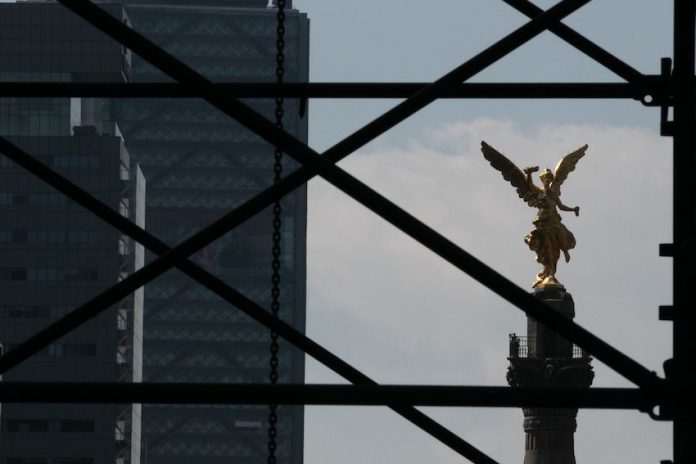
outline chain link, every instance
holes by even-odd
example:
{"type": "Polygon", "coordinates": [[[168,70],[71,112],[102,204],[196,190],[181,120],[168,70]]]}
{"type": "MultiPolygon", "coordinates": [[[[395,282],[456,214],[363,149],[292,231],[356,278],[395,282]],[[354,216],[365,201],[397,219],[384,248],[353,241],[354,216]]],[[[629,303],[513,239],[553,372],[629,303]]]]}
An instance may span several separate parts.
{"type": "MultiPolygon", "coordinates": [[[[282,213],[282,206],[279,200],[273,204],[272,239],[271,312],[277,319],[280,311],[280,287],[282,213]]],[[[276,33],[276,83],[283,83],[285,71],[285,10],[286,0],[277,0],[276,33]]],[[[277,423],[278,417],[276,404],[270,404],[268,419],[268,464],[276,464],[277,460],[276,454],[277,448],[277,423]]],[[[272,330],[271,334],[270,359],[269,363],[270,369],[269,379],[272,384],[276,384],[278,380],[279,351],[278,334],[272,330]]],[[[274,183],[279,182],[282,176],[283,168],[282,160],[283,152],[276,147],[274,155],[273,178],[274,183]]],[[[284,109],[284,99],[280,97],[275,97],[275,123],[278,128],[283,129],[284,109]]]]}

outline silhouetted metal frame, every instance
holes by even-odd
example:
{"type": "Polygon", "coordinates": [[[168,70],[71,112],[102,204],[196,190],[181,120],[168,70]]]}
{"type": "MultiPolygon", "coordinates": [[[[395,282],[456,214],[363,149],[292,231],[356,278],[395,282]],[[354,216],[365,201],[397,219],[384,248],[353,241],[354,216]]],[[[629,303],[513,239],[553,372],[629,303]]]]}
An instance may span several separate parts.
{"type": "MultiPolygon", "coordinates": [[[[292,156],[297,156],[301,161],[304,157],[307,163],[311,163],[328,173],[323,173],[324,176],[344,190],[356,189],[358,193],[348,191],[347,193],[361,200],[360,196],[367,196],[369,200],[363,200],[363,203],[368,203],[367,206],[373,209],[378,209],[387,210],[387,214],[383,214],[383,216],[396,216],[396,219],[391,219],[391,222],[403,229],[407,229],[409,225],[413,229],[425,229],[425,234],[411,233],[411,235],[425,235],[425,238],[415,237],[422,242],[431,237],[444,243],[446,248],[459,252],[466,260],[472,260],[473,257],[464,252],[455,245],[448,241],[431,229],[419,222],[385,199],[338,168],[323,160],[309,149],[303,144],[290,136],[279,131],[275,128],[267,121],[239,102],[229,97],[220,91],[213,92],[218,89],[213,88],[208,90],[222,99],[226,104],[220,104],[213,99],[206,95],[206,99],[211,100],[212,103],[229,113],[241,112],[244,117],[239,120],[257,131],[273,134],[273,130],[281,133],[276,135],[280,138],[279,143],[287,143],[288,153],[292,156]],[[408,225],[397,224],[397,220],[400,220],[408,225]],[[376,202],[377,206],[369,204],[376,202]],[[292,152],[298,149],[298,153],[292,152]],[[348,186],[343,186],[340,184],[347,184],[348,186]],[[338,180],[335,179],[338,173],[338,180]]],[[[185,80],[188,78],[197,81],[201,81],[203,85],[210,87],[210,83],[197,74],[192,71],[152,44],[139,37],[132,37],[138,35],[133,31],[126,28],[98,8],[86,2],[76,2],[65,0],[61,2],[78,10],[80,9],[76,5],[82,4],[82,8],[92,8],[91,14],[102,14],[102,20],[108,23],[110,21],[116,32],[115,37],[126,40],[130,36],[136,40],[126,44],[136,52],[142,55],[142,50],[138,50],[138,40],[144,41],[145,45],[145,57],[151,59],[152,57],[147,55],[148,51],[152,53],[156,58],[159,53],[159,58],[163,58],[164,66],[160,63],[153,63],[166,70],[168,60],[175,71],[169,73],[176,78],[181,77],[185,80]],[[121,37],[117,36],[119,32],[124,35],[121,37]]],[[[373,137],[391,127],[409,115],[417,111],[418,107],[414,108],[414,102],[421,107],[435,99],[429,95],[425,95],[428,91],[427,89],[403,103],[387,114],[383,117],[378,119],[373,123],[347,139],[342,143],[344,147],[347,141],[360,144],[366,143],[365,139],[358,143],[356,135],[362,132],[367,137],[373,137]],[[406,108],[405,115],[395,115],[394,113],[404,113],[403,109],[408,106],[411,102],[411,108],[406,108]],[[421,96],[419,103],[418,96],[421,96]],[[380,126],[390,126],[388,127],[378,127],[380,126]]],[[[476,60],[476,59],[494,61],[497,52],[497,56],[503,56],[512,49],[521,44],[513,41],[526,35],[526,41],[543,30],[543,26],[539,26],[542,19],[549,20],[550,15],[544,14],[526,26],[524,26],[517,31],[490,48],[485,52],[472,59],[468,64],[476,60]],[[530,26],[535,26],[534,21],[538,21],[535,29],[530,26]],[[490,55],[486,59],[485,55],[490,55]]],[[[628,378],[633,377],[634,381],[647,373],[647,377],[651,383],[654,378],[646,369],[611,348],[609,351],[612,355],[618,354],[622,361],[627,361],[628,371],[634,371],[628,373],[628,378]]],[[[540,314],[547,313],[547,317],[551,316],[566,322],[565,319],[559,317],[552,311],[522,290],[507,281],[502,283],[510,284],[524,295],[525,299],[534,303],[541,309],[540,314]]],[[[461,77],[457,74],[467,74],[466,64],[429,87],[436,87],[438,83],[442,86],[446,85],[448,81],[457,81],[461,77]]],[[[572,2],[569,1],[560,3],[556,8],[556,13],[563,12],[564,5],[568,10],[568,5],[576,4],[575,9],[588,1],[584,1],[572,2]]],[[[489,268],[484,267],[483,272],[492,272],[494,277],[504,280],[503,278],[489,268]]],[[[458,260],[448,259],[461,268],[465,268],[464,264],[455,262],[458,260]]],[[[486,266],[474,259],[473,265],[486,266]]],[[[270,141],[275,141],[273,135],[266,137],[270,141]]],[[[431,245],[430,248],[438,248],[431,245]]],[[[439,252],[442,256],[445,252],[439,252]]],[[[13,353],[7,353],[9,357],[13,353]]],[[[262,137],[267,134],[261,133],[262,137]]],[[[15,352],[21,351],[18,348],[15,352]]],[[[479,280],[484,280],[485,276],[479,280]]],[[[553,7],[550,11],[554,11],[553,7]]],[[[532,304],[532,308],[536,305],[532,304]]]]}
{"type": "MultiPolygon", "coordinates": [[[[659,395],[664,406],[665,382],[642,366],[575,324],[559,317],[551,310],[462,250],[332,164],[395,125],[438,97],[439,92],[468,78],[470,69],[492,58],[511,42],[519,41],[512,49],[524,42],[514,33],[438,81],[424,88],[406,101],[329,150],[321,157],[299,141],[285,133],[274,133],[268,122],[228,95],[225,91],[210,83],[132,31],[125,30],[119,23],[109,25],[110,17],[88,2],[77,0],[58,0],[184,84],[199,86],[202,97],[232,116],[270,142],[282,148],[307,167],[297,170],[310,177],[316,172],[447,260],[525,311],[576,343],[640,386],[644,394],[659,395]]],[[[693,312],[689,314],[684,290],[689,287],[678,282],[693,282],[694,266],[694,212],[683,204],[693,205],[693,199],[689,198],[690,188],[684,174],[691,171],[677,169],[677,165],[693,167],[694,139],[691,130],[694,126],[693,56],[694,6],[688,0],[675,0],[675,188],[675,361],[677,378],[686,379],[688,354],[695,354],[694,343],[684,336],[687,329],[678,329],[681,319],[693,323],[693,312]],[[679,219],[682,214],[687,218],[687,227],[678,228],[684,221],[679,219]],[[678,193],[689,199],[680,202],[678,193]],[[681,183],[676,179],[682,173],[681,183]]],[[[565,7],[577,8],[588,1],[565,1],[544,13],[526,0],[504,0],[529,16],[538,15],[533,21],[519,29],[547,26],[565,40],[628,80],[635,82],[646,77],[557,21],[570,12],[557,13],[565,7]]],[[[218,223],[168,252],[152,264],[162,263],[166,266],[181,264],[186,252],[204,240],[215,240],[213,231],[218,223]]],[[[675,460],[682,462],[676,455],[681,449],[687,449],[684,430],[694,431],[692,400],[689,414],[683,414],[675,422],[675,460]]],[[[80,311],[84,306],[50,327],[42,342],[38,336],[33,341],[34,347],[68,328],[94,311],[80,311]]],[[[33,344],[31,339],[0,360],[3,371],[30,355],[33,344]]],[[[258,195],[282,196],[283,192],[273,192],[269,190],[258,195]]],[[[678,400],[692,396],[680,390],[678,400]]],[[[148,279],[147,272],[142,272],[139,280],[148,279]]],[[[669,382],[670,394],[673,390],[674,382],[669,382]]],[[[243,207],[227,216],[235,216],[243,207]]],[[[100,296],[116,289],[117,285],[100,296]]]]}
{"type": "MultiPolygon", "coordinates": [[[[453,434],[432,421],[421,413],[412,409],[408,412],[411,417],[410,420],[415,423],[420,423],[422,428],[429,429],[436,428],[437,435],[431,431],[430,433],[439,438],[462,454],[475,462],[494,462],[494,461],[462,440],[458,438],[453,434]]],[[[45,330],[36,337],[32,337],[35,344],[50,343],[50,339],[55,337],[55,332],[79,325],[80,321],[87,315],[86,309],[91,305],[84,305],[63,320],[63,328],[60,322],[45,330]],[[79,311],[84,308],[86,311],[79,311]],[[54,332],[51,334],[52,328],[54,332]]],[[[20,360],[23,347],[19,346],[14,352],[16,362],[20,360]]],[[[25,346],[25,353],[30,354],[32,353],[31,345],[32,339],[25,346]]],[[[103,300],[99,303],[104,307],[108,306],[103,300]]],[[[109,291],[99,296],[104,297],[109,291]]],[[[261,122],[267,122],[262,117],[261,122]]],[[[127,278],[121,283],[126,283],[127,278]]],[[[142,271],[135,272],[137,273],[133,277],[142,271]]],[[[111,19],[108,15],[106,19],[111,19]]],[[[8,356],[13,355],[10,352],[8,356]]],[[[187,70],[194,74],[191,70],[187,70]]],[[[93,299],[92,303],[96,303],[93,299]]]]}
{"type": "Polygon", "coordinates": [[[0,392],[4,402],[65,403],[146,403],[169,404],[183,403],[194,404],[267,404],[273,402],[290,405],[352,405],[437,407],[448,406],[471,407],[577,407],[606,409],[648,410],[656,405],[655,400],[639,388],[597,388],[589,389],[569,388],[563,389],[460,386],[386,385],[288,384],[194,384],[170,383],[65,383],[48,385],[42,382],[16,382],[12,383],[0,383],[0,392]]]}
{"type": "MultiPolygon", "coordinates": [[[[574,99],[610,98],[619,99],[631,98],[655,107],[671,93],[670,84],[657,75],[645,75],[630,83],[465,83],[444,90],[435,97],[439,99],[468,99],[551,98],[574,99]],[[644,101],[647,94],[652,97],[650,102],[644,101]]],[[[315,83],[219,83],[215,85],[238,98],[272,98],[279,95],[285,98],[314,99],[365,99],[369,98],[390,99],[405,99],[425,89],[430,83],[315,83]]],[[[0,97],[92,97],[115,98],[196,98],[200,93],[197,86],[180,83],[85,83],[63,82],[50,83],[14,82],[3,82],[0,88],[0,97]]]]}

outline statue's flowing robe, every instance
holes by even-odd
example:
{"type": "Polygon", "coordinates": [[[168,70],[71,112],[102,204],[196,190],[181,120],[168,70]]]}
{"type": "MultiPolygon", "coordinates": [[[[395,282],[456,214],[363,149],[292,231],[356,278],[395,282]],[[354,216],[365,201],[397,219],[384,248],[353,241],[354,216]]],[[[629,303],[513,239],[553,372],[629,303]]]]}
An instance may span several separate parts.
{"type": "Polygon", "coordinates": [[[561,218],[556,208],[558,199],[555,193],[551,191],[540,192],[534,202],[539,211],[533,222],[535,229],[525,236],[525,242],[537,255],[537,261],[542,264],[554,267],[560,255],[560,251],[567,251],[574,248],[576,244],[574,236],[561,222],[561,218]]]}

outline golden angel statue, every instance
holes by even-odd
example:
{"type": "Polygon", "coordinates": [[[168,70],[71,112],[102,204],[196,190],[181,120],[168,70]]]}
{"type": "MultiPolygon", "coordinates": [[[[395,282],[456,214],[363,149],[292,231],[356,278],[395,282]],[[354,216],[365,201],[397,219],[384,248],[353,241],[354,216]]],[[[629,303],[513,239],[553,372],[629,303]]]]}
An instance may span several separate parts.
{"type": "Polygon", "coordinates": [[[529,206],[538,208],[538,213],[533,222],[535,229],[525,236],[524,241],[537,256],[537,260],[543,267],[532,288],[563,287],[556,279],[555,274],[560,253],[563,252],[566,262],[570,260],[569,250],[574,249],[576,242],[574,236],[562,223],[557,208],[563,211],[574,212],[577,217],[579,213],[579,207],[569,207],[563,204],[560,199],[561,192],[560,188],[570,172],[574,170],[579,159],[583,157],[589,146],[585,145],[562,158],[558,163],[553,173],[548,169],[543,170],[539,176],[542,183],[541,188],[536,186],[532,178],[532,173],[539,170],[538,166],[529,167],[522,171],[502,154],[486,143],[482,141],[482,151],[484,156],[496,170],[501,171],[503,178],[512,184],[516,189],[518,194],[529,206]]]}

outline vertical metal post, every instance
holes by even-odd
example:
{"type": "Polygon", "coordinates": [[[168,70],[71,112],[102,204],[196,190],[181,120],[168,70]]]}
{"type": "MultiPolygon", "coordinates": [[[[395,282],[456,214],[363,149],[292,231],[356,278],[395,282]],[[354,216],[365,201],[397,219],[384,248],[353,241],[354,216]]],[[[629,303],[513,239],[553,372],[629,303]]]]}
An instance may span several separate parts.
{"type": "Polygon", "coordinates": [[[694,85],[696,2],[692,0],[674,0],[674,128],[673,139],[674,161],[674,256],[673,260],[674,287],[673,360],[667,364],[666,369],[669,383],[674,389],[676,401],[672,411],[674,422],[674,464],[691,464],[696,462],[696,447],[693,442],[696,432],[696,404],[690,372],[696,355],[696,339],[693,335],[693,329],[696,325],[696,313],[694,309],[693,284],[696,280],[696,195],[693,188],[693,177],[696,170],[696,102],[694,85]]]}

